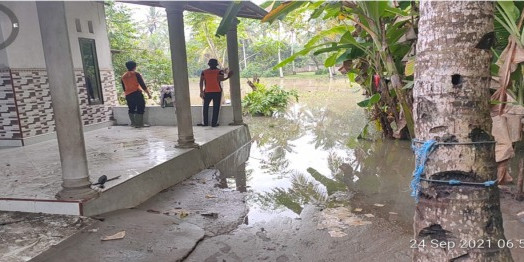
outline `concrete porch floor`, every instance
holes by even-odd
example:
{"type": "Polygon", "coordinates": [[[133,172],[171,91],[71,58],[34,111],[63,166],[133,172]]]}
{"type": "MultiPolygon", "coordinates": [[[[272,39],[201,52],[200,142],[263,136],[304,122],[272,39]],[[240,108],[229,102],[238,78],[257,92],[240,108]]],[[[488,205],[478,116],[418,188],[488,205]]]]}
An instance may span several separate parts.
{"type": "MultiPolygon", "coordinates": [[[[106,212],[139,204],[160,191],[189,177],[208,167],[213,166],[233,154],[251,140],[246,126],[221,126],[216,128],[204,127],[194,127],[195,140],[201,147],[197,149],[185,149],[175,148],[177,137],[177,128],[161,126],[139,129],[123,126],[112,126],[85,133],[85,138],[90,175],[90,179],[94,184],[100,176],[105,175],[109,178],[120,177],[115,180],[106,183],[105,189],[100,189],[100,201],[111,202],[111,206],[100,209],[98,205],[88,208],[89,202],[97,202],[97,199],[82,204],[89,209],[87,213],[80,210],[80,214],[89,215],[106,212]],[[122,197],[122,192],[118,191],[124,191],[131,198],[124,202],[120,199],[111,199],[122,197]],[[141,174],[148,176],[139,178],[141,174]]],[[[56,200],[55,195],[61,188],[61,171],[57,140],[52,140],[25,147],[0,149],[0,202],[0,210],[35,212],[42,212],[41,208],[36,208],[30,204],[21,204],[16,200],[56,200]]],[[[47,207],[47,213],[68,214],[67,207],[47,207]]]]}

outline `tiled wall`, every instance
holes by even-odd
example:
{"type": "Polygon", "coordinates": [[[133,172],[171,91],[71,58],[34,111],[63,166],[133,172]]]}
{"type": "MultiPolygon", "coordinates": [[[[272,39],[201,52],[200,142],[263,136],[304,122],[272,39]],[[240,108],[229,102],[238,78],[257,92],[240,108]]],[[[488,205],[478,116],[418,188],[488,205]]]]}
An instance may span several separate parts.
{"type": "Polygon", "coordinates": [[[81,113],[84,125],[90,125],[92,124],[110,121],[112,116],[112,107],[117,105],[117,92],[115,88],[115,81],[113,72],[109,70],[100,71],[100,75],[103,91],[104,104],[96,105],[89,105],[84,76],[82,70],[76,70],[75,73],[76,81],[78,89],[79,101],[81,113]]]}
{"type": "MultiPolygon", "coordinates": [[[[54,119],[49,86],[46,71],[43,69],[11,69],[12,84],[14,88],[16,101],[18,108],[18,116],[20,120],[21,130],[24,138],[40,135],[55,131],[54,119]]],[[[112,107],[117,104],[117,97],[114,80],[114,73],[110,70],[104,70],[100,72],[103,91],[104,104],[96,105],[88,105],[87,93],[82,69],[76,69],[75,74],[78,91],[81,113],[84,125],[89,125],[109,121],[112,114],[112,107]]],[[[9,81],[3,79],[10,79],[0,74],[0,95],[0,114],[2,121],[2,126],[0,130],[0,139],[5,138],[1,136],[3,131],[13,128],[13,124],[5,125],[9,115],[4,116],[3,110],[3,105],[9,103],[14,104],[14,99],[11,103],[6,94],[6,99],[3,98],[4,90],[11,89],[11,94],[13,89],[10,85],[9,81]]],[[[10,132],[11,136],[15,136],[15,132],[10,132]]],[[[17,120],[15,111],[14,120],[17,120]]]]}
{"type": "Polygon", "coordinates": [[[0,139],[21,139],[22,137],[18,118],[17,113],[15,100],[12,83],[10,72],[9,70],[2,70],[0,73],[0,139]]]}
{"type": "Polygon", "coordinates": [[[53,112],[47,74],[44,69],[17,70],[13,69],[11,71],[20,120],[22,129],[23,137],[25,138],[48,133],[55,131],[54,126],[54,121],[53,112]]]}

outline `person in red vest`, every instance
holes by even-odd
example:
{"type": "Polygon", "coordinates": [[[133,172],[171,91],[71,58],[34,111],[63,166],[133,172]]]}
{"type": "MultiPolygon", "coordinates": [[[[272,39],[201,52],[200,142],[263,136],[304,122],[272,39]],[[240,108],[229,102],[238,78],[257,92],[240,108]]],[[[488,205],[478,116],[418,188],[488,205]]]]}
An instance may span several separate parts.
{"type": "Polygon", "coordinates": [[[126,96],[126,99],[129,110],[128,111],[131,122],[131,126],[138,128],[145,127],[143,119],[143,115],[145,110],[145,100],[142,92],[147,93],[149,99],[151,99],[151,95],[149,91],[146,86],[142,77],[139,73],[135,71],[137,66],[136,62],[132,61],[128,61],[125,65],[128,70],[121,78],[122,86],[126,96]]]}
{"type": "Polygon", "coordinates": [[[200,96],[203,100],[203,123],[196,125],[201,126],[208,126],[209,124],[208,118],[209,106],[212,99],[213,103],[213,112],[211,124],[212,127],[216,127],[219,126],[218,121],[220,107],[220,103],[222,95],[222,89],[221,82],[226,80],[230,78],[234,73],[230,70],[226,78],[223,70],[218,69],[218,61],[215,59],[210,59],[208,63],[210,68],[206,69],[201,73],[200,82],[200,96]]]}

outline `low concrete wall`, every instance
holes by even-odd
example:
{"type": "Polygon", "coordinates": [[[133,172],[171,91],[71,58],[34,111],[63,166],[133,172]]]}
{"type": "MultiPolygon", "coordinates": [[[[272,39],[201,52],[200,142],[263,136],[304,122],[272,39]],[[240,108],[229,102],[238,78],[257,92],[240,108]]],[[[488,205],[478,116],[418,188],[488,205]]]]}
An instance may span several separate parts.
{"type": "Polygon", "coordinates": [[[217,167],[218,164],[230,163],[234,165],[239,165],[247,160],[249,156],[249,145],[251,142],[250,134],[247,126],[241,126],[226,134],[204,144],[200,148],[188,149],[183,154],[178,156],[148,170],[127,181],[105,191],[97,198],[84,203],[83,208],[83,215],[88,216],[96,215],[120,209],[133,207],[138,205],[161,191],[187,179],[204,169],[212,167],[217,167]]]}
{"type": "MultiPolygon", "coordinates": [[[[162,108],[159,106],[147,106],[144,116],[145,123],[156,126],[176,126],[176,115],[174,107],[168,107],[162,108]]],[[[125,106],[118,106],[113,108],[113,115],[117,125],[129,125],[130,123],[128,112],[128,108],[125,106]]],[[[233,110],[231,106],[227,105],[228,106],[221,106],[219,118],[219,123],[226,125],[233,122],[233,110]]],[[[192,106],[191,110],[193,125],[195,125],[202,122],[202,106],[192,106]]],[[[209,121],[211,121],[213,107],[210,105],[209,114],[209,121]]]]}

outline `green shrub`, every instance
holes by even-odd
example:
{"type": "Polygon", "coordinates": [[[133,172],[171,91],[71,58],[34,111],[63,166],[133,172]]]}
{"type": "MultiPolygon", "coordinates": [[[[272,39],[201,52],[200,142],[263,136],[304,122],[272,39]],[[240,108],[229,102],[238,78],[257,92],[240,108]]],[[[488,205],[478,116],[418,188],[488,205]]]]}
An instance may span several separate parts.
{"type": "Polygon", "coordinates": [[[323,75],[328,74],[328,69],[326,68],[321,68],[315,71],[315,75],[323,75]]]}
{"type": "Polygon", "coordinates": [[[278,70],[273,70],[272,67],[267,66],[263,66],[257,63],[249,63],[247,67],[242,70],[241,69],[240,76],[243,78],[250,78],[255,76],[262,77],[273,77],[278,75],[278,70]]]}
{"type": "Polygon", "coordinates": [[[243,107],[244,111],[252,115],[267,116],[272,116],[276,112],[280,112],[285,111],[287,107],[290,99],[293,98],[298,102],[298,94],[296,90],[287,91],[276,85],[274,85],[269,88],[262,84],[256,83],[256,90],[249,93],[245,96],[242,102],[243,107]]]}

